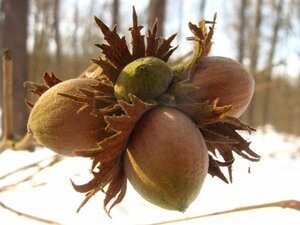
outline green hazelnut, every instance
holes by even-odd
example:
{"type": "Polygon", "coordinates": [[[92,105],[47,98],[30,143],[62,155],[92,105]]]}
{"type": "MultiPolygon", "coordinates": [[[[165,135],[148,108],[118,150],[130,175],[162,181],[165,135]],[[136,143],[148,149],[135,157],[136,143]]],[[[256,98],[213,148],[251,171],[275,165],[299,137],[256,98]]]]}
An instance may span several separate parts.
{"type": "Polygon", "coordinates": [[[173,77],[172,72],[170,68],[165,62],[158,58],[152,57],[143,57],[145,58],[140,58],[130,63],[126,66],[124,68],[118,77],[118,78],[114,87],[114,91],[115,97],[119,100],[124,100],[128,102],[130,101],[129,94],[133,94],[142,100],[150,100],[154,99],[158,97],[166,91],[171,82],[173,77]]]}

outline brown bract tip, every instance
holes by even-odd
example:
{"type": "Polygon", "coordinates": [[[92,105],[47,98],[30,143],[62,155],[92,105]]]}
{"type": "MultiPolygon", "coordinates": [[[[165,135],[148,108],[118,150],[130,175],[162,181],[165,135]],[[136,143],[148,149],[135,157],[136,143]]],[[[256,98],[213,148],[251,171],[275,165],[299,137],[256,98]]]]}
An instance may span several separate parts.
{"type": "Polygon", "coordinates": [[[111,31],[99,18],[95,17],[96,22],[104,36],[104,38],[107,42],[107,44],[96,44],[96,46],[100,48],[104,56],[98,59],[93,59],[93,62],[99,65],[103,70],[103,74],[107,76],[110,81],[114,84],[116,81],[118,76],[124,67],[136,59],[149,56],[156,57],[166,62],[167,62],[172,53],[178,48],[176,47],[172,47],[171,44],[177,34],[172,35],[167,39],[156,37],[157,21],[155,21],[152,30],[148,32],[147,41],[145,44],[145,36],[141,34],[142,26],[138,24],[138,19],[134,6],[133,11],[132,17],[133,21],[133,26],[129,30],[131,34],[131,41],[132,51],[128,49],[125,37],[120,37],[116,30],[116,25],[111,31]]]}
{"type": "Polygon", "coordinates": [[[155,102],[146,102],[142,101],[133,95],[130,95],[131,103],[128,103],[124,101],[118,101],[118,103],[121,108],[123,113],[119,115],[106,116],[104,117],[107,124],[105,131],[107,134],[99,143],[99,150],[76,152],[77,155],[87,157],[93,157],[92,169],[93,179],[84,185],[75,185],[72,181],[72,184],[76,191],[87,193],[87,196],[79,208],[79,211],[93,195],[104,188],[108,185],[106,192],[106,197],[104,201],[104,208],[109,215],[110,210],[117,204],[122,201],[126,191],[126,181],[127,179],[122,168],[122,156],[130,135],[136,123],[144,113],[156,106],[155,102]],[[107,211],[106,207],[116,195],[117,197],[108,210],[107,211]]]}

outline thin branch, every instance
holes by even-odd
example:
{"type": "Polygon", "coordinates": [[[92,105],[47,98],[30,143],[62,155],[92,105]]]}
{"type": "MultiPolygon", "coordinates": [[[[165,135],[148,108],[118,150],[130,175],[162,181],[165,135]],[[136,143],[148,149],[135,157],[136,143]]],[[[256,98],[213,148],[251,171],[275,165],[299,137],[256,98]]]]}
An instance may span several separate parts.
{"type": "Polygon", "coordinates": [[[60,223],[55,221],[42,218],[32,215],[16,210],[8,206],[2,202],[0,202],[0,206],[5,209],[9,211],[18,215],[18,216],[22,216],[27,218],[30,219],[44,223],[48,224],[57,225],[63,225],[60,223]]]}
{"type": "Polygon", "coordinates": [[[2,180],[8,177],[16,174],[20,172],[24,172],[26,170],[33,169],[34,167],[35,171],[34,172],[20,180],[15,183],[10,184],[0,187],[0,192],[2,192],[10,190],[14,188],[18,185],[32,180],[38,173],[45,169],[50,167],[59,162],[63,159],[61,156],[57,155],[54,156],[49,158],[43,159],[37,162],[24,166],[6,174],[0,177],[0,180],[2,180]],[[50,161],[42,166],[41,164],[46,161],[50,161]]]}
{"type": "Polygon", "coordinates": [[[182,219],[172,220],[155,223],[146,225],[161,225],[175,223],[181,222],[198,219],[208,217],[214,216],[221,215],[238,212],[251,210],[265,208],[274,207],[287,208],[296,210],[300,211],[300,201],[294,200],[283,200],[285,201],[280,201],[268,203],[261,204],[248,206],[222,211],[208,214],[184,218],[182,219]]]}
{"type": "Polygon", "coordinates": [[[48,160],[54,157],[51,157],[53,156],[49,157],[44,159],[42,159],[36,162],[23,166],[12,171],[0,177],[0,180],[4,179],[19,172],[21,172],[28,169],[35,167],[43,162],[48,160]]]}

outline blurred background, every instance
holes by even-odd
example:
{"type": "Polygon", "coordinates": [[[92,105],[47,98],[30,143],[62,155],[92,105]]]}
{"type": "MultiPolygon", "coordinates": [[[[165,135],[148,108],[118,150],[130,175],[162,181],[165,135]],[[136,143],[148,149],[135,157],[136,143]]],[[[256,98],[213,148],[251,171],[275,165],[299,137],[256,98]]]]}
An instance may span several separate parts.
{"type": "MultiPolygon", "coordinates": [[[[121,35],[125,35],[129,44],[130,38],[128,30],[132,23],[131,18],[132,6],[135,5],[140,24],[144,25],[144,34],[157,17],[159,20],[159,36],[169,36],[175,33],[179,33],[172,46],[179,45],[178,49],[172,57],[172,61],[185,56],[192,50],[192,44],[185,38],[191,35],[187,25],[189,21],[196,23],[201,19],[212,20],[216,11],[218,16],[211,55],[218,55],[232,58],[244,64],[254,76],[256,81],[256,90],[252,101],[248,109],[242,116],[242,120],[258,128],[258,132],[254,136],[252,141],[257,149],[264,148],[265,152],[257,151],[260,154],[275,158],[283,153],[290,160],[288,165],[293,165],[293,169],[299,168],[300,151],[299,137],[300,133],[300,0],[236,0],[232,1],[220,0],[178,0],[174,1],[162,0],[139,1],[135,0],[89,0],[84,1],[72,0],[0,0],[0,49],[2,53],[6,49],[11,50],[14,63],[13,71],[14,99],[14,133],[17,138],[25,134],[28,114],[28,110],[24,103],[26,93],[23,87],[23,82],[27,80],[40,82],[44,72],[53,72],[62,79],[69,79],[77,76],[91,64],[90,58],[97,58],[101,52],[93,44],[104,42],[103,37],[93,18],[94,14],[111,27],[116,24],[121,35]],[[265,143],[272,143],[271,147],[265,143]]],[[[293,178],[299,183],[299,170],[292,170],[293,178]]],[[[1,160],[6,160],[16,153],[5,153],[1,160]]],[[[1,76],[1,91],[3,81],[1,76]]]]}

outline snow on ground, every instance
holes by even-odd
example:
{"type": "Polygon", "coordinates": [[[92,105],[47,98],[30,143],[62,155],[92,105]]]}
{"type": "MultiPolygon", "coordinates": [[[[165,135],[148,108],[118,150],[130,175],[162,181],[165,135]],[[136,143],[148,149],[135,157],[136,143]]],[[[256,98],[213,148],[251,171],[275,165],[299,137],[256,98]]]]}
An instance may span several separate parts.
{"type": "MultiPolygon", "coordinates": [[[[76,209],[83,199],[85,195],[76,192],[71,188],[69,177],[78,183],[89,180],[88,171],[90,164],[90,160],[79,158],[67,158],[62,162],[40,173],[34,180],[35,184],[47,182],[47,185],[32,188],[32,183],[19,185],[17,189],[0,193],[0,201],[17,210],[41,217],[57,221],[65,225],[78,225],[87,224],[91,225],[148,224],[169,220],[210,213],[248,205],[291,199],[300,200],[300,138],[276,133],[271,127],[265,127],[264,132],[260,129],[249,138],[252,142],[251,148],[262,156],[261,162],[253,163],[237,158],[234,167],[234,180],[232,184],[225,184],[217,179],[208,176],[199,196],[184,214],[161,209],[143,200],[130,186],[123,202],[112,210],[112,219],[108,218],[102,209],[103,194],[99,193],[77,214],[76,209]],[[247,173],[250,166],[251,172],[247,173]]],[[[281,224],[300,225],[300,212],[289,209],[268,208],[224,215],[182,222],[177,224],[204,224],[208,225],[223,224],[241,224],[245,225],[262,224],[283,225],[281,224]]],[[[18,152],[7,151],[0,155],[0,176],[19,167],[53,155],[48,149],[39,149],[36,153],[18,152]]],[[[20,217],[0,207],[0,225],[38,225],[42,223],[20,217]]],[[[0,188],[3,184],[9,180],[0,180],[0,188]]]]}

